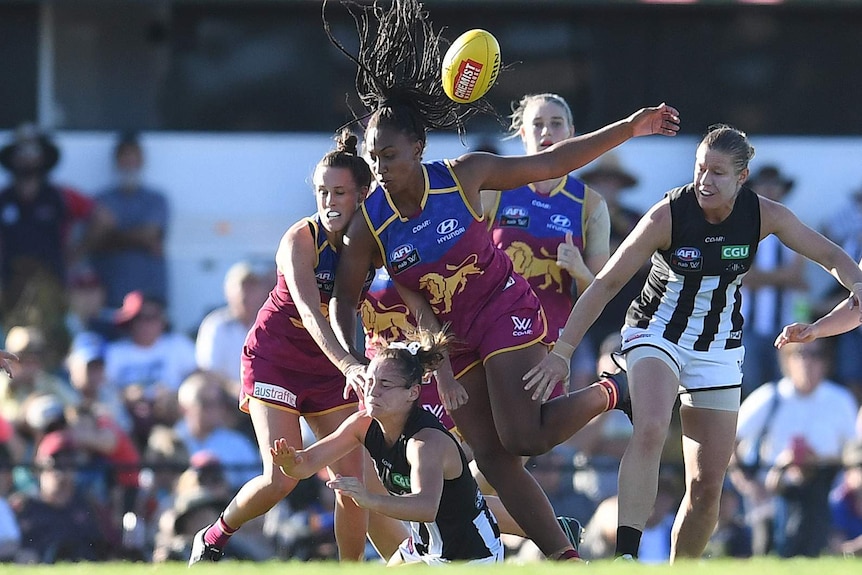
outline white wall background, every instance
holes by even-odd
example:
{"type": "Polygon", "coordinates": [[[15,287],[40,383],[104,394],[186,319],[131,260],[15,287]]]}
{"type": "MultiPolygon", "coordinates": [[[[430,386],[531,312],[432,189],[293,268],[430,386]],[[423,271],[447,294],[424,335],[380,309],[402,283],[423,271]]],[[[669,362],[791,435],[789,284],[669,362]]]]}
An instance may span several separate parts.
{"type": "MultiPolygon", "coordinates": [[[[170,265],[170,314],[176,328],[192,332],[206,312],[222,303],[222,280],[226,269],[240,258],[271,262],[280,236],[291,223],[315,210],[309,179],[316,161],[333,145],[329,134],[200,134],[156,132],[141,135],[146,156],[145,181],[167,194],[172,210],[167,249],[170,265]]],[[[808,224],[817,227],[846,200],[852,191],[862,187],[862,138],[807,138],[751,136],[757,152],[751,168],[773,162],[797,182],[786,203],[808,224]]],[[[624,166],[640,178],[638,186],[627,192],[623,200],[644,211],[668,189],[691,181],[694,154],[699,138],[685,136],[673,138],[654,137],[634,139],[616,150],[624,166]]],[[[62,159],[51,177],[91,195],[109,185],[113,176],[112,152],[114,133],[60,132],[54,136],[62,151],[62,159]]],[[[432,135],[425,158],[456,157],[468,150],[455,135],[432,135]]],[[[823,289],[831,281],[825,273],[812,268],[810,275],[816,289],[823,289]]],[[[500,143],[501,153],[523,153],[517,140],[500,143]]],[[[0,135],[3,145],[12,136],[7,132],[0,135]]],[[[0,172],[0,185],[6,184],[7,174],[0,172]]],[[[468,145],[479,135],[468,136],[468,145]]]]}

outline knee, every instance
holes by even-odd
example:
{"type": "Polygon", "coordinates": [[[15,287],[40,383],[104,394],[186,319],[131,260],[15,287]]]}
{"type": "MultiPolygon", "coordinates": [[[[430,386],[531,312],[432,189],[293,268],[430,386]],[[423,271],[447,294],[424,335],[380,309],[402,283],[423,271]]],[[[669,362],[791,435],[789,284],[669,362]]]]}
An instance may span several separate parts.
{"type": "Polygon", "coordinates": [[[720,499],[723,483],[722,477],[716,477],[700,476],[690,481],[688,486],[689,496],[692,506],[711,507],[717,505],[720,499]]]}
{"type": "Polygon", "coordinates": [[[662,450],[666,441],[668,433],[669,422],[650,420],[642,422],[638,420],[638,425],[634,427],[631,443],[636,444],[641,451],[654,452],[662,450]]]}
{"type": "Polygon", "coordinates": [[[282,499],[291,493],[299,481],[285,475],[279,471],[275,473],[271,474],[271,479],[268,490],[273,498],[282,499]]]}
{"type": "Polygon", "coordinates": [[[516,456],[535,456],[544,454],[551,450],[554,446],[551,442],[544,442],[536,438],[530,436],[530,434],[514,430],[507,430],[500,433],[500,440],[502,445],[507,452],[516,456]]]}

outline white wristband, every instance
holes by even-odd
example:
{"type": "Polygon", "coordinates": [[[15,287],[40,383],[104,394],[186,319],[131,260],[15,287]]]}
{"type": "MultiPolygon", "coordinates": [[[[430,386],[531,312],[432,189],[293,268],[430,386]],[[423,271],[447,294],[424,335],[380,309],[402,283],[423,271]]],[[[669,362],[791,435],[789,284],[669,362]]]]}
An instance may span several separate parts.
{"type": "Polygon", "coordinates": [[[574,346],[563,341],[557,340],[554,344],[554,348],[550,352],[561,357],[566,360],[566,362],[572,361],[572,356],[575,352],[575,346],[574,346]]]}

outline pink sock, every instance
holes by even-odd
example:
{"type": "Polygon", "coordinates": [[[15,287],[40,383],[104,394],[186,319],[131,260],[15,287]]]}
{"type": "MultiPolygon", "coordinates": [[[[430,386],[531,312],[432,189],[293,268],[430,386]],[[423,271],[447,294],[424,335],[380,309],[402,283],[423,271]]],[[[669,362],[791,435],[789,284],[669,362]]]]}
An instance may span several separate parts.
{"type": "Polygon", "coordinates": [[[220,517],[216,522],[208,528],[204,535],[204,540],[208,545],[212,545],[219,549],[223,549],[228,542],[230,538],[237,530],[228,526],[220,515],[220,517]]]}

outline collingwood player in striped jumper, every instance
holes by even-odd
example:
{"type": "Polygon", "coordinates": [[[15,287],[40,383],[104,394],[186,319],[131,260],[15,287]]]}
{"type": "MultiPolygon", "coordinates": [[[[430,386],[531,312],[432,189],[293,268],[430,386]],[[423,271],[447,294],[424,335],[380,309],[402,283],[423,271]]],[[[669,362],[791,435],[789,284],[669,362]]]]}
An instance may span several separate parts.
{"type": "Polygon", "coordinates": [[[371,493],[359,478],[338,476],[326,484],[341,494],[353,498],[360,507],[411,523],[410,535],[391,558],[388,564],[415,563],[439,564],[454,561],[493,563],[503,561],[503,550],[497,523],[471,474],[466,457],[458,442],[443,426],[434,414],[422,409],[418,402],[422,385],[441,362],[450,337],[443,332],[418,331],[407,334],[409,343],[396,342],[381,345],[369,366],[364,390],[364,409],[348,418],[336,431],[304,450],[297,450],[283,438],[276,440],[271,451],[274,467],[279,467],[285,475],[299,479],[308,477],[362,445],[372,457],[376,471],[389,494],[371,493]]]}
{"type": "MultiPolygon", "coordinates": [[[[620,466],[617,555],[635,559],[644,527],[655,500],[660,459],[676,397],[680,394],[686,491],[672,530],[671,557],[700,557],[715,526],[722,483],[734,446],[743,357],[740,282],[750,266],[760,240],[772,233],[791,249],[820,264],[848,288],[862,279],[862,271],[843,250],[804,224],[782,204],[760,197],[744,185],[754,151],[744,132],[722,125],[713,127],[697,147],[693,183],[672,190],[645,215],[575,305],[559,340],[574,349],[606,304],[650,256],[653,266],[640,296],[630,305],[622,335],[631,389],[634,431],[620,466]]],[[[566,374],[565,360],[551,354],[525,376],[529,388],[552,385],[566,374]]]]}

